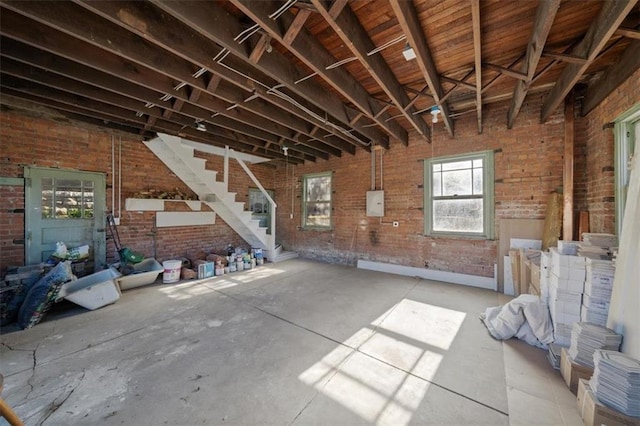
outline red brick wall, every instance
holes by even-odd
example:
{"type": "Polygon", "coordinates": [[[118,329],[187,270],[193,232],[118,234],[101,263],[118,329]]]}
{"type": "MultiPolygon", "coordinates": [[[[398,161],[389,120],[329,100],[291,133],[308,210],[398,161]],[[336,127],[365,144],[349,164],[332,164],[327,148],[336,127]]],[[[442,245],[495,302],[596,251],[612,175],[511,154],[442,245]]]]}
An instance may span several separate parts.
{"type": "MultiPolygon", "coordinates": [[[[291,212],[290,202],[279,210],[278,232],[287,246],[299,251],[306,257],[351,263],[360,258],[419,267],[485,276],[493,276],[493,267],[497,257],[497,241],[449,238],[432,238],[423,236],[423,159],[427,158],[486,150],[502,150],[495,154],[496,223],[501,218],[544,218],[547,194],[562,184],[562,148],[564,127],[561,110],[544,125],[538,124],[542,98],[534,96],[525,103],[513,129],[508,131],[505,124],[509,104],[491,105],[484,108],[484,132],[478,136],[476,114],[469,114],[455,121],[455,140],[449,137],[440,121],[435,126],[433,143],[429,144],[412,134],[408,148],[394,142],[383,155],[383,188],[385,192],[385,215],[383,220],[365,215],[366,191],[370,189],[371,155],[360,149],[354,156],[295,167],[293,174],[290,166],[288,180],[280,168],[278,184],[289,193],[294,186],[294,219],[288,219],[291,212]],[[299,177],[308,173],[334,171],[334,230],[326,232],[300,230],[301,185],[299,177]],[[399,228],[392,227],[391,221],[400,221],[399,228]]],[[[380,152],[377,156],[377,189],[380,189],[380,152]]]]}
{"type": "MultiPolygon", "coordinates": [[[[246,246],[242,239],[218,216],[214,226],[155,228],[155,212],[125,211],[125,199],[140,191],[149,190],[174,191],[178,189],[184,193],[194,195],[182,182],[133,135],[115,134],[116,170],[117,168],[118,142],[122,140],[122,216],[118,231],[122,245],[149,257],[155,255],[159,261],[182,256],[190,257],[196,254],[223,251],[227,244],[246,246]]],[[[13,111],[1,111],[0,116],[0,137],[2,149],[0,159],[0,176],[6,178],[22,178],[25,165],[106,173],[107,191],[106,196],[107,210],[117,210],[118,205],[112,206],[111,133],[86,124],[63,122],[13,111]]],[[[0,273],[4,273],[7,267],[24,264],[24,189],[22,185],[0,185],[0,273]]],[[[247,201],[247,188],[253,185],[237,163],[232,159],[230,171],[230,191],[237,191],[237,201],[247,201]]],[[[272,182],[275,170],[272,166],[256,165],[250,167],[262,182],[272,182]]],[[[201,157],[208,158],[208,167],[220,170],[218,179],[222,181],[222,157],[198,152],[201,157]]],[[[189,210],[185,203],[165,203],[169,211],[189,210]]],[[[108,241],[107,262],[116,261],[112,243],[108,241]]]]}
{"type": "Polygon", "coordinates": [[[638,70],[585,117],[578,119],[576,128],[581,127],[580,141],[576,134],[576,144],[580,144],[584,158],[580,171],[580,176],[576,175],[576,186],[581,188],[580,193],[576,192],[577,201],[581,209],[589,212],[590,232],[600,232],[615,233],[614,170],[614,132],[612,128],[603,129],[604,125],[615,120],[619,116],[640,101],[640,70],[638,70]]]}
{"type": "MultiPolygon", "coordinates": [[[[547,194],[562,185],[563,146],[564,128],[562,110],[556,111],[544,125],[539,123],[542,96],[528,96],[512,130],[506,128],[508,102],[485,106],[483,110],[484,133],[477,134],[477,121],[474,113],[463,115],[455,121],[455,138],[450,138],[440,122],[434,126],[434,143],[428,144],[412,132],[408,148],[393,140],[390,150],[383,152],[382,187],[385,191],[385,218],[372,218],[365,215],[365,197],[371,181],[371,154],[359,149],[356,154],[303,165],[251,166],[267,189],[274,189],[278,206],[277,239],[306,257],[354,265],[358,258],[492,277],[497,255],[497,241],[445,238],[430,238],[423,235],[423,158],[495,149],[495,195],[496,239],[499,219],[504,218],[544,218],[547,194]],[[329,232],[301,231],[301,174],[327,171],[334,172],[334,228],[329,232]],[[392,227],[391,221],[400,221],[399,228],[392,227]]],[[[218,217],[215,227],[172,228],[154,229],[154,213],[124,212],[124,199],[143,189],[189,190],[134,137],[125,134],[122,138],[122,190],[123,214],[119,232],[124,245],[151,257],[155,252],[159,260],[222,249],[228,244],[243,245],[238,236],[218,217]]],[[[24,165],[69,168],[107,173],[107,182],[111,184],[111,136],[106,131],[81,124],[59,122],[12,112],[0,112],[0,137],[2,141],[0,177],[21,177],[24,165]]],[[[601,127],[629,108],[640,98],[640,70],[584,119],[576,119],[575,189],[576,209],[589,210],[591,217],[591,231],[613,232],[613,138],[611,130],[603,131],[601,127]]],[[[0,270],[23,261],[24,215],[24,196],[22,186],[0,186],[0,251],[0,270]]],[[[238,166],[232,163],[230,190],[237,192],[238,201],[246,201],[251,183],[238,166]]],[[[208,166],[222,172],[222,157],[210,156],[208,166]]],[[[381,189],[380,154],[378,150],[376,188],[381,189]]],[[[185,209],[184,205],[171,202],[169,209],[185,209]]],[[[107,190],[107,202],[110,209],[111,191],[107,190]]]]}

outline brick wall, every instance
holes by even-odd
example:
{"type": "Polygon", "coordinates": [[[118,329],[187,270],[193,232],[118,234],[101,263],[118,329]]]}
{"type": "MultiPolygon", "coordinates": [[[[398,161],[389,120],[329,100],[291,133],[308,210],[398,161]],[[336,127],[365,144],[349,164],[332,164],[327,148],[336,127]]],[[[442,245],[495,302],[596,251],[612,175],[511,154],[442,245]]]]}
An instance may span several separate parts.
{"type": "MultiPolygon", "coordinates": [[[[278,206],[277,239],[287,247],[298,251],[305,257],[347,264],[364,259],[492,277],[497,255],[497,242],[457,238],[432,238],[423,236],[423,159],[486,150],[495,150],[495,201],[496,235],[500,218],[544,218],[547,194],[562,185],[564,123],[562,109],[557,110],[544,125],[539,120],[543,96],[528,96],[512,130],[505,128],[509,102],[484,106],[482,135],[477,133],[477,122],[474,112],[461,116],[455,122],[455,138],[450,138],[440,121],[435,125],[433,143],[429,144],[412,132],[408,148],[394,141],[389,151],[376,151],[376,188],[385,190],[385,215],[382,219],[365,216],[365,192],[371,189],[371,154],[359,148],[355,154],[296,166],[278,162],[273,165],[250,166],[267,189],[274,189],[278,206]],[[334,228],[328,232],[301,230],[301,176],[309,173],[333,171],[334,197],[334,228]],[[397,229],[390,225],[394,220],[401,224],[397,229]]],[[[124,199],[141,190],[154,189],[190,191],[132,135],[122,135],[122,220],[119,230],[123,245],[150,256],[155,254],[159,260],[221,250],[228,244],[245,245],[219,217],[214,227],[189,227],[154,229],[154,212],[124,212],[124,199]]],[[[63,122],[4,110],[0,115],[0,134],[2,149],[0,177],[22,177],[24,164],[104,172],[111,184],[111,133],[83,124],[63,122]]],[[[575,188],[576,210],[589,210],[591,219],[591,231],[613,232],[613,137],[611,129],[603,131],[602,126],[629,108],[640,98],[640,70],[585,118],[576,119],[575,188]]],[[[24,214],[24,194],[21,185],[1,185],[0,190],[0,269],[23,262],[24,214]]],[[[232,163],[229,190],[237,192],[237,200],[246,201],[251,183],[238,165],[232,163]]],[[[222,157],[198,154],[208,159],[208,167],[222,171],[222,157]]],[[[169,209],[186,209],[182,203],[170,203],[169,209]]],[[[110,209],[111,192],[108,188],[107,203],[110,209]]]]}
{"type": "MultiPolygon", "coordinates": [[[[533,95],[527,99],[512,130],[506,129],[507,103],[486,106],[483,110],[484,122],[483,134],[478,134],[475,113],[460,117],[455,123],[455,139],[450,138],[441,121],[435,125],[433,143],[429,144],[412,133],[408,148],[393,141],[390,150],[383,152],[382,169],[385,197],[385,215],[383,219],[365,215],[366,191],[371,189],[371,154],[359,149],[355,155],[288,168],[288,178],[281,167],[278,171],[278,188],[288,194],[289,202],[280,206],[278,220],[278,232],[286,246],[297,250],[306,257],[355,265],[357,258],[485,276],[493,276],[493,267],[497,257],[497,242],[493,241],[453,238],[432,238],[423,236],[423,159],[428,158],[487,150],[499,150],[495,155],[495,209],[496,223],[501,218],[544,218],[547,194],[562,184],[563,145],[564,131],[562,110],[558,111],[543,125],[538,123],[543,98],[533,95]],[[301,230],[301,174],[333,171],[334,207],[334,229],[326,232],[301,230]],[[292,190],[294,196],[292,220],[290,199],[292,190]],[[392,226],[393,221],[400,221],[398,229],[392,226]]],[[[377,189],[381,189],[380,176],[380,152],[377,152],[377,189]]]]}
{"type": "MultiPolygon", "coordinates": [[[[218,216],[214,226],[155,228],[155,212],[125,211],[125,199],[145,190],[173,191],[177,189],[184,193],[194,195],[182,182],[133,135],[113,133],[86,124],[68,122],[5,109],[0,114],[0,138],[2,145],[0,161],[0,178],[22,178],[25,165],[106,173],[107,188],[106,194],[107,210],[118,210],[117,196],[115,206],[111,206],[112,162],[112,133],[115,139],[116,171],[118,162],[118,146],[121,140],[122,158],[122,216],[118,231],[122,245],[147,256],[156,256],[159,261],[177,257],[191,257],[197,254],[224,251],[227,244],[243,247],[247,244],[218,216]]],[[[24,186],[20,183],[15,185],[0,185],[0,273],[4,273],[8,266],[24,264],[24,186]]],[[[249,179],[239,165],[232,160],[230,170],[230,190],[238,193],[236,200],[246,202],[250,185],[249,179]]],[[[262,182],[272,182],[275,170],[272,166],[252,165],[251,169],[262,182]]],[[[221,171],[217,180],[222,180],[223,161],[222,157],[198,152],[197,155],[207,159],[207,167],[221,171]]],[[[167,211],[187,211],[188,207],[183,203],[165,203],[167,211]]],[[[112,241],[108,240],[107,262],[116,261],[112,241]]]]}
{"type": "Polygon", "coordinates": [[[614,132],[612,128],[603,128],[604,125],[611,122],[640,101],[640,70],[637,70],[629,79],[615,90],[585,117],[578,119],[576,129],[580,126],[580,135],[576,134],[576,144],[580,146],[580,153],[584,156],[580,164],[579,175],[576,173],[576,187],[580,188],[580,192],[576,191],[576,200],[581,210],[589,211],[590,232],[600,232],[615,233],[614,170],[614,132]]]}

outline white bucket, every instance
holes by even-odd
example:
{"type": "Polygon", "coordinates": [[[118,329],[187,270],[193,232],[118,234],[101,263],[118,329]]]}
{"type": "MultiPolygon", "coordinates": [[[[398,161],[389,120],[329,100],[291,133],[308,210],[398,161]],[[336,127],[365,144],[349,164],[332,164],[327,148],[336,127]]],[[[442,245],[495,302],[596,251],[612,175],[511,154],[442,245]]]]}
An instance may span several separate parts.
{"type": "Polygon", "coordinates": [[[179,281],[181,272],[182,262],[181,260],[168,260],[163,262],[163,266],[164,270],[163,275],[163,283],[174,283],[179,281]]]}

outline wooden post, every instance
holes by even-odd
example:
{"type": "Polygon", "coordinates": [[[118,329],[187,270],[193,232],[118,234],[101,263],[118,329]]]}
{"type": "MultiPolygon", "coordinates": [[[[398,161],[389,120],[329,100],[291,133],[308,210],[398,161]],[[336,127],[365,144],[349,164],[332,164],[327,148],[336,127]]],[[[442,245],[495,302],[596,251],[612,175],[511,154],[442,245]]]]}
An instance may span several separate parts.
{"type": "Polygon", "coordinates": [[[574,101],[573,94],[570,93],[565,102],[564,120],[565,124],[564,156],[563,181],[563,240],[569,241],[573,240],[573,221],[574,199],[574,101]]]}

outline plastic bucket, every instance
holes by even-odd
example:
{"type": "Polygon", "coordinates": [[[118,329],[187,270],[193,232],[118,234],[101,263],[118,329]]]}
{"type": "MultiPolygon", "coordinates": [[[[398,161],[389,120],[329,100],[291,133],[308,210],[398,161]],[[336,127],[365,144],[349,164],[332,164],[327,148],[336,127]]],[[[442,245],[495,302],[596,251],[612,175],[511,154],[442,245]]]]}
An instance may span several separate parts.
{"type": "Polygon", "coordinates": [[[179,281],[181,272],[182,262],[181,260],[168,260],[163,262],[163,266],[164,270],[163,275],[163,283],[174,283],[179,281]]]}

